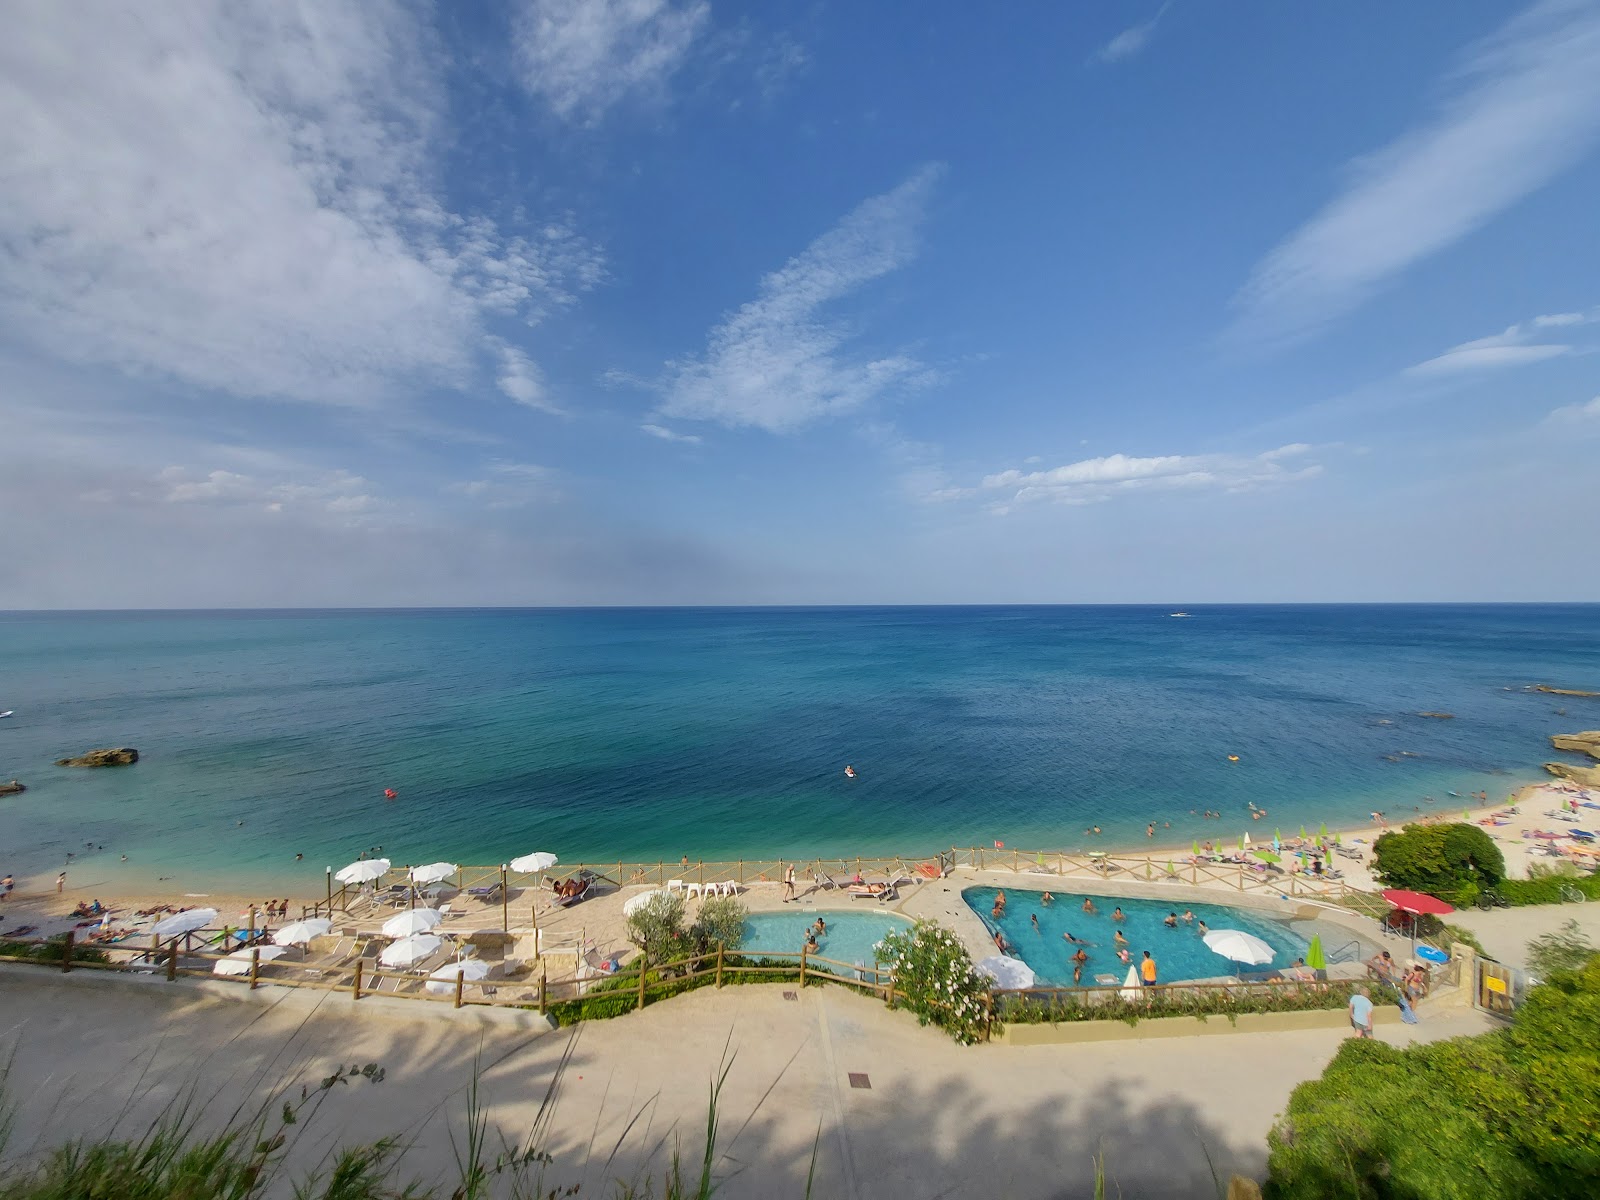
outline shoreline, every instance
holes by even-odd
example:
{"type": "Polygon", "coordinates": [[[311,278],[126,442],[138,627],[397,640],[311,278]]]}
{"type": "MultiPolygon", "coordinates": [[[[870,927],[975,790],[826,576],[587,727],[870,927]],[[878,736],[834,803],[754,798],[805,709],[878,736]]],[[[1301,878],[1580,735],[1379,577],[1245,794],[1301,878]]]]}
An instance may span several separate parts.
{"type": "MultiPolygon", "coordinates": [[[[205,888],[179,877],[168,880],[146,878],[122,881],[74,878],[71,869],[63,892],[56,893],[53,876],[35,876],[19,880],[18,887],[0,908],[0,937],[24,925],[71,927],[63,924],[74,905],[99,899],[120,916],[138,910],[164,906],[217,908],[220,919],[247,918],[249,908],[268,899],[289,901],[291,916],[297,916],[299,906],[324,898],[325,888],[279,887],[268,896],[235,888],[205,888]]],[[[1464,810],[1473,823],[1512,805],[1537,804],[1547,796],[1551,804],[1559,793],[1553,780],[1521,784],[1505,802],[1485,805],[1476,801],[1461,810],[1445,807],[1397,818],[1389,827],[1396,830],[1421,818],[1460,821],[1464,810]]],[[[1513,852],[1522,847],[1521,828],[1537,826],[1543,818],[1542,810],[1524,812],[1504,830],[1485,829],[1503,847],[1509,877],[1525,875],[1526,857],[1513,852]]],[[[1193,848],[1162,843],[1157,837],[1149,845],[1126,848],[1107,845],[1102,852],[1123,858],[1148,858],[1159,867],[1168,861],[1187,863],[1193,848]]],[[[1242,833],[1250,832],[1253,849],[1271,844],[1271,816],[1256,821],[1247,820],[1229,837],[1227,818],[1215,822],[1218,827],[1213,843],[1220,842],[1223,853],[1233,852],[1242,833]]],[[[1329,827],[1329,836],[1367,852],[1383,827],[1368,824],[1329,827]]],[[[991,852],[1002,860],[1008,851],[1020,856],[1025,870],[1036,854],[1072,853],[1078,856],[1102,851],[1063,851],[1008,847],[991,852]]],[[[555,875],[587,864],[562,862],[555,875]]],[[[814,855],[785,861],[841,861],[814,855]]],[[[912,858],[933,858],[938,850],[912,858]]],[[[691,858],[690,872],[699,864],[691,858]]],[[[1298,822],[1289,837],[1298,835],[1298,822]]],[[[755,864],[773,860],[744,860],[755,864]]],[[[1012,870],[1004,865],[989,869],[1012,870]]]]}

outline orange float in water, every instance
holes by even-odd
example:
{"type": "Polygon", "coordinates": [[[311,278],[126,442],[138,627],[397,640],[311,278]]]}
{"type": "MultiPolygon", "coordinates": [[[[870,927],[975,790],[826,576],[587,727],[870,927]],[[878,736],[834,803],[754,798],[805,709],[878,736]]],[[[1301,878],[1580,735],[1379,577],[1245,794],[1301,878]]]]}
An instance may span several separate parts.
{"type": "Polygon", "coordinates": [[[386,799],[396,799],[398,794],[393,788],[386,788],[383,794],[386,799]]]}

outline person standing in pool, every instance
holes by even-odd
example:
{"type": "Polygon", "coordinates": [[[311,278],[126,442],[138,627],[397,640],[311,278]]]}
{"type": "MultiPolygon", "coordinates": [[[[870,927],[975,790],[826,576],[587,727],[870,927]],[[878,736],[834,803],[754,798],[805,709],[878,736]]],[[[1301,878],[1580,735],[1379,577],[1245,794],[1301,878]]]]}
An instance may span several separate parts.
{"type": "Polygon", "coordinates": [[[1082,912],[1088,915],[1098,915],[1098,911],[1091,897],[1086,897],[1081,908],[1082,912]]]}
{"type": "Polygon", "coordinates": [[[1080,948],[1070,957],[1073,964],[1073,981],[1075,985],[1080,983],[1083,967],[1089,961],[1089,957],[1084,949],[1080,948]]]}
{"type": "Polygon", "coordinates": [[[1041,901],[1041,906],[1048,906],[1052,904],[1054,900],[1053,894],[1048,891],[1042,892],[1041,901]]]}
{"type": "Polygon", "coordinates": [[[1112,914],[1112,920],[1116,922],[1121,922],[1125,920],[1125,915],[1120,907],[1121,906],[1116,906],[1112,914]]]}
{"type": "Polygon", "coordinates": [[[1140,967],[1143,987],[1153,987],[1157,982],[1157,964],[1149,951],[1145,949],[1140,967]]]}
{"type": "Polygon", "coordinates": [[[1197,931],[1203,938],[1208,932],[1208,928],[1206,924],[1203,920],[1197,920],[1197,931]]]}
{"type": "Polygon", "coordinates": [[[1176,928],[1178,923],[1178,918],[1176,912],[1169,912],[1169,915],[1164,919],[1163,924],[1169,928],[1176,928]]]}
{"type": "Polygon", "coordinates": [[[1191,910],[1186,909],[1182,919],[1187,924],[1192,924],[1195,920],[1195,916],[1191,910]]]}

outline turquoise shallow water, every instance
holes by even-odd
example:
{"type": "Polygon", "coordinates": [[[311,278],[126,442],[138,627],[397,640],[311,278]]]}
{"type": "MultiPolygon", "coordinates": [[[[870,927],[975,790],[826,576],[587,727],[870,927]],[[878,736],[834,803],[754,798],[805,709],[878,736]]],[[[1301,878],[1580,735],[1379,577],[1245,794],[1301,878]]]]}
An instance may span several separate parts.
{"type": "Polygon", "coordinates": [[[538,848],[574,861],[930,852],[953,844],[1061,848],[1145,844],[1144,823],[1155,820],[1163,841],[1236,835],[1248,801],[1269,808],[1273,825],[1357,820],[1376,807],[1395,815],[1483,787],[1499,795],[1549,757],[1547,734],[1596,724],[1600,703],[1527,692],[1535,681],[1600,691],[1600,606],[1199,607],[1185,620],[1151,607],[0,614],[0,710],[0,776],[28,783],[26,795],[0,800],[0,870],[53,873],[72,850],[74,884],[165,876],[180,889],[318,890],[324,872],[379,844],[397,861],[493,862],[538,848]],[[134,768],[89,772],[54,768],[54,758],[102,745],[135,745],[144,757],[134,768]],[[1190,814],[1210,807],[1231,816],[1220,824],[1190,814]],[[1424,709],[1455,712],[1449,722],[1415,716],[1424,709]]]}
{"type": "Polygon", "coordinates": [[[807,932],[819,916],[827,922],[826,932],[819,937],[816,954],[836,962],[872,966],[875,962],[874,947],[890,930],[911,928],[911,922],[883,911],[796,911],[752,914],[746,921],[743,953],[798,953],[804,944],[807,932]]]}
{"type": "MultiPolygon", "coordinates": [[[[1138,965],[1146,949],[1158,963],[1158,981],[1173,982],[1228,975],[1237,968],[1205,946],[1197,927],[1202,920],[1210,930],[1238,929],[1262,939],[1279,952],[1271,963],[1245,969],[1251,971],[1282,970],[1304,955],[1309,941],[1287,925],[1250,910],[1215,904],[1173,905],[1165,902],[1095,895],[1098,916],[1083,913],[1084,894],[1055,893],[1052,905],[1041,904],[1042,892],[1008,888],[1005,914],[997,921],[991,916],[996,888],[974,887],[963,890],[963,899],[992,931],[996,925],[1044,985],[1072,986],[1071,954],[1077,949],[1062,938],[1068,932],[1091,944],[1083,949],[1089,956],[1080,985],[1095,986],[1097,975],[1115,975],[1118,983],[1124,982],[1129,965],[1138,965]],[[1121,962],[1113,938],[1119,928],[1127,940],[1132,963],[1121,962]],[[1180,917],[1178,928],[1166,928],[1163,920],[1174,910],[1180,917]],[[1122,907],[1125,919],[1119,923],[1111,916],[1115,907],[1122,907]],[[1196,924],[1186,924],[1181,919],[1184,912],[1193,912],[1196,924]],[[1037,930],[1029,918],[1038,917],[1037,930]]],[[[1325,936],[1325,950],[1336,949],[1325,936]]]]}

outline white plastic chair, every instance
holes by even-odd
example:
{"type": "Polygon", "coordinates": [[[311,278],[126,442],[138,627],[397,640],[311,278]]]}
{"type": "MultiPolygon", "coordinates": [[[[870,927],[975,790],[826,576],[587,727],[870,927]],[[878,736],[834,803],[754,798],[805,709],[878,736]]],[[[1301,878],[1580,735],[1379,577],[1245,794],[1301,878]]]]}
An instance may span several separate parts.
{"type": "Polygon", "coordinates": [[[686,896],[693,898],[696,897],[702,897],[708,893],[714,885],[691,882],[685,885],[684,889],[686,896]]]}
{"type": "Polygon", "coordinates": [[[686,892],[686,885],[684,880],[680,878],[668,880],[665,889],[668,894],[686,892]]]}

